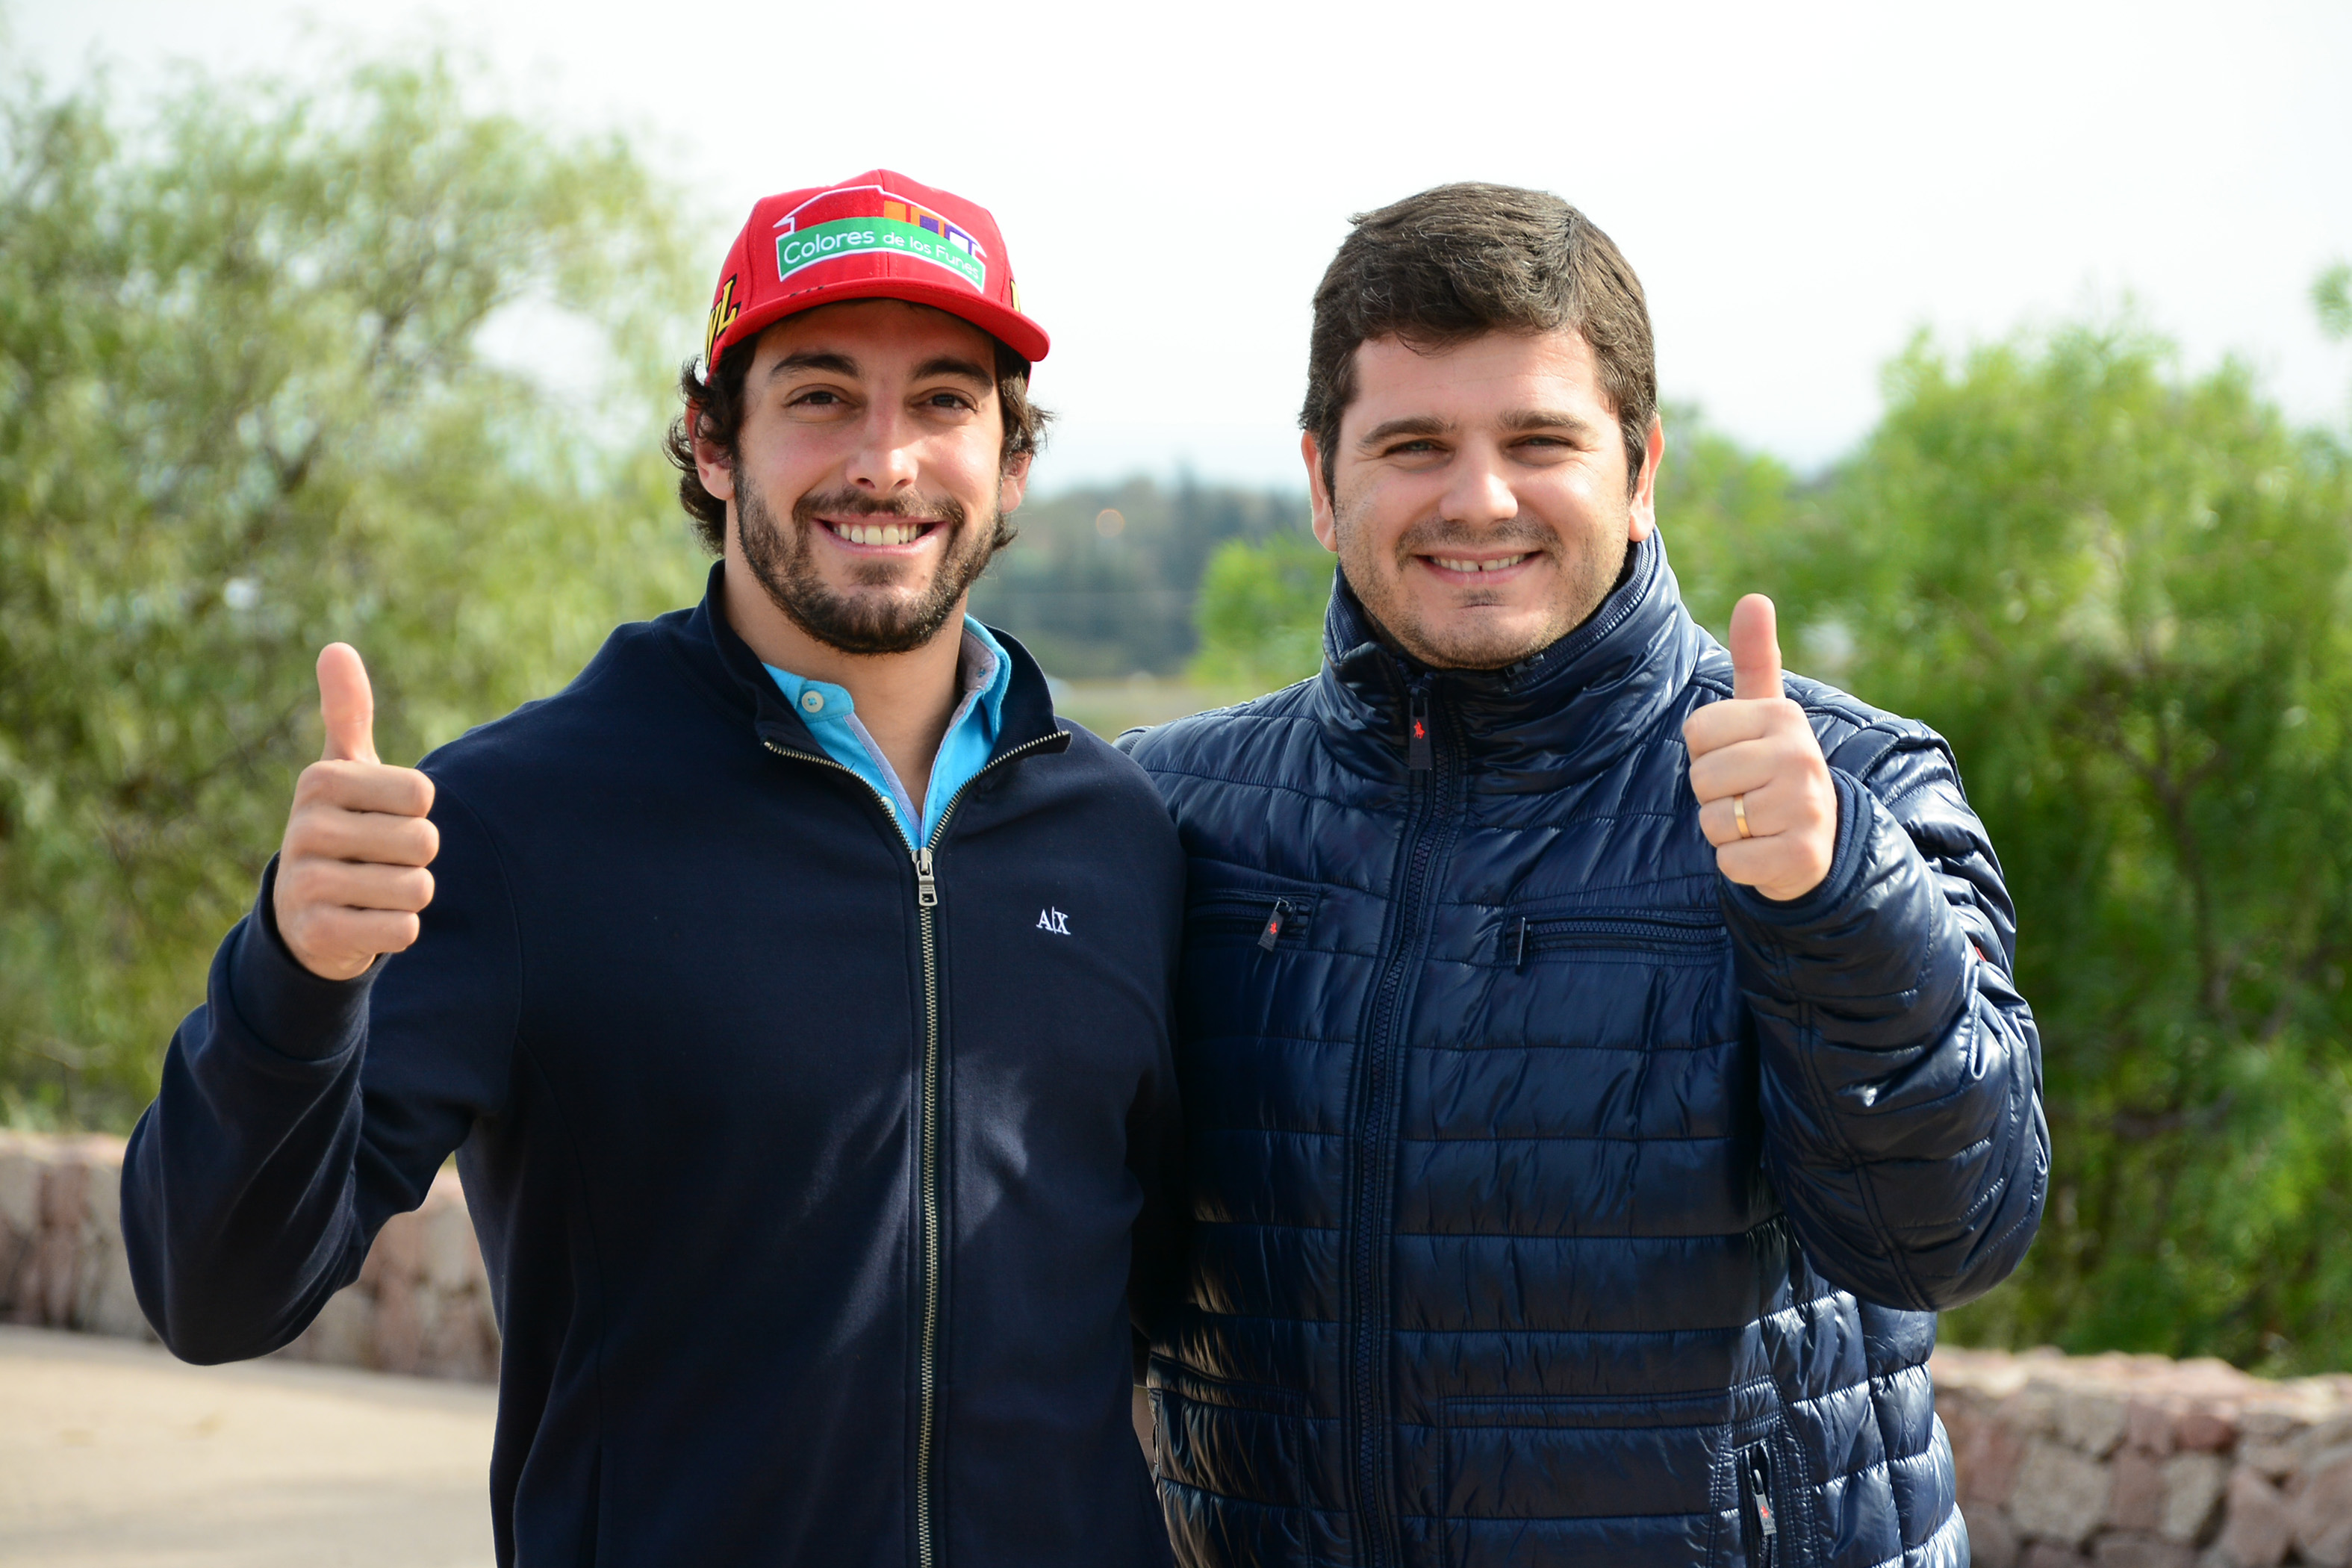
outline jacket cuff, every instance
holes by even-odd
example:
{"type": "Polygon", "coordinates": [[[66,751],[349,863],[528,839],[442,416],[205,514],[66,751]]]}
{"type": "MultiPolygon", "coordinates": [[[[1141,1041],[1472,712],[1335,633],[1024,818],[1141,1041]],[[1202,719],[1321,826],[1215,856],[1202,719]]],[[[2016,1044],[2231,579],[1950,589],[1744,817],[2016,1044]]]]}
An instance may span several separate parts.
{"type": "Polygon", "coordinates": [[[325,1062],[357,1048],[364,1037],[370,993],[383,963],[381,956],[363,973],[345,982],[324,979],[305,968],[286,945],[275,921],[274,886],[279,861],[273,856],[264,872],[256,905],[233,933],[227,976],[229,997],[249,1038],[272,1052],[302,1062],[325,1062]]]}
{"type": "Polygon", "coordinates": [[[1722,885],[1726,921],[1743,954],[1742,983],[1755,997],[1814,1006],[1814,1024],[1834,1043],[1875,1050],[1915,1043],[1947,1026],[1969,982],[1969,941],[1905,827],[1852,775],[1832,770],[1840,795],[1840,831],[1831,872],[1821,886],[1801,899],[1780,903],[1727,882],[1722,885]]]}

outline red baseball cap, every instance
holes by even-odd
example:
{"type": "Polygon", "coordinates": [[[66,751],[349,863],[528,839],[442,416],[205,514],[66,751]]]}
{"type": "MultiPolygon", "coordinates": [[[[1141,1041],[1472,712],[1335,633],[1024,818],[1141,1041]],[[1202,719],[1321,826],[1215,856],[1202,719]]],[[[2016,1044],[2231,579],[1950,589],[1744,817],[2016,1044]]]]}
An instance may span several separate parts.
{"type": "Polygon", "coordinates": [[[835,185],[793,190],[758,201],[721,268],[707,325],[703,374],[730,347],[787,315],[841,300],[874,298],[898,299],[936,307],[979,326],[1032,363],[1045,358],[1050,343],[1045,331],[1023,312],[1005,247],[992,216],[978,205],[887,170],[871,170],[835,185]]]}

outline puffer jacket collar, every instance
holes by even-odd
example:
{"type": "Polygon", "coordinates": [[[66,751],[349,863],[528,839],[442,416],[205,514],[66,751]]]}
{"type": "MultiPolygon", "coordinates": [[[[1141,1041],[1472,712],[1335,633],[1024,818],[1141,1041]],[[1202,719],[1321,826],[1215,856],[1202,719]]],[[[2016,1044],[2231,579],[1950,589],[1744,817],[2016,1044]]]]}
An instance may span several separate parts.
{"type": "Polygon", "coordinates": [[[1566,637],[1517,664],[1495,670],[1435,669],[1383,645],[1343,573],[1337,574],[1325,629],[1325,663],[1315,695],[1330,748],[1350,768],[1370,778],[1396,783],[1407,768],[1406,720],[1412,691],[1425,691],[1438,732],[1459,746],[1476,790],[1517,794],[1549,790],[1599,773],[1654,727],[1688,681],[1712,640],[1688,616],[1655,531],[1632,550],[1624,576],[1593,616],[1566,637]]]}

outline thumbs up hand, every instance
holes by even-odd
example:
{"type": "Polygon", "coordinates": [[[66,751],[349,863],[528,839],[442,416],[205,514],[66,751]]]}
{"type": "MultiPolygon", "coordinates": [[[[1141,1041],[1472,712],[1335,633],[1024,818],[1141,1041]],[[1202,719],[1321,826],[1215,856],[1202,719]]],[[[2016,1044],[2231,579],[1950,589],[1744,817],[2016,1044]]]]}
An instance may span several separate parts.
{"type": "Polygon", "coordinates": [[[1685,721],[1691,787],[1700,805],[1700,827],[1716,849],[1722,876],[1779,901],[1791,900],[1814,889],[1828,874],[1834,850],[1838,807],[1836,794],[1819,744],[1801,707],[1784,696],[1774,605],[1762,595],[1748,595],[1734,607],[1729,641],[1735,673],[1735,698],[1697,708],[1685,721]]]}
{"type": "Polygon", "coordinates": [[[280,936],[298,961],[312,973],[330,980],[348,980],[365,971],[380,954],[403,951],[418,939],[421,912],[433,898],[434,879],[426,868],[437,854],[438,831],[427,816],[434,799],[434,783],[420,771],[381,764],[373,742],[373,696],[357,650],[338,642],[321,652],[317,669],[327,740],[322,760],[303,770],[298,784],[275,882],[274,910],[280,936]]]}

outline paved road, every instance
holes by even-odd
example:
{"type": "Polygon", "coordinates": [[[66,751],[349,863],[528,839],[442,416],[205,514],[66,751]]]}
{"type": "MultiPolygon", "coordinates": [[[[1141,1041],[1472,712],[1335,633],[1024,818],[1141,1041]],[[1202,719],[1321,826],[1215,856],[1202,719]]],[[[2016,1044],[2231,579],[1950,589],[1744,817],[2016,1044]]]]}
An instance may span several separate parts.
{"type": "Polygon", "coordinates": [[[179,1363],[158,1347],[62,1331],[0,1327],[0,1563],[24,1568],[486,1568],[492,1561],[486,1482],[495,1404],[490,1389],[278,1362],[202,1369],[179,1363]]]}

